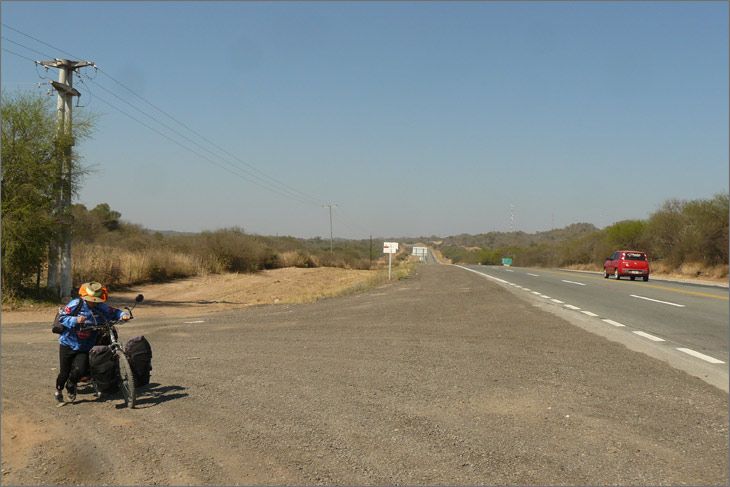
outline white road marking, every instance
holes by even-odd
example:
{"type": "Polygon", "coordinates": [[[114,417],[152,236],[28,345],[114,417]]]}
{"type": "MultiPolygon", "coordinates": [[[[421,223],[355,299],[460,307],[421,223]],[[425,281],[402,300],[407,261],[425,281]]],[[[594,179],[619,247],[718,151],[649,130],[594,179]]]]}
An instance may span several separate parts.
{"type": "Polygon", "coordinates": [[[592,317],[597,317],[598,315],[592,312],[583,310],[583,311],[580,312],[582,313],[592,317]]]}
{"type": "Polygon", "coordinates": [[[556,299],[551,299],[551,301],[552,301],[559,304],[564,304],[564,302],[560,300],[556,299]]]}
{"type": "Polygon", "coordinates": [[[567,308],[574,310],[580,310],[581,308],[568,304],[563,305],[567,308]]]}
{"type": "Polygon", "coordinates": [[[503,269],[507,272],[514,272],[514,270],[507,269],[503,269]]]}
{"type": "Polygon", "coordinates": [[[653,341],[659,342],[666,341],[663,339],[655,336],[641,331],[633,331],[633,333],[646,338],[653,341]]]}
{"type": "Polygon", "coordinates": [[[455,265],[455,266],[463,269],[483,276],[497,281],[505,284],[509,284],[509,282],[504,280],[472,269],[459,265],[455,265]]]}
{"type": "Polygon", "coordinates": [[[199,321],[189,321],[183,323],[185,324],[190,324],[203,323],[206,321],[202,320],[197,320],[199,321]]]}
{"type": "Polygon", "coordinates": [[[626,325],[620,323],[609,319],[603,319],[602,321],[617,327],[625,327],[626,325]]]}
{"type": "Polygon", "coordinates": [[[670,302],[662,301],[646,297],[635,295],[629,295],[632,297],[641,299],[654,302],[665,304],[677,307],[685,307],[685,305],[670,302]]]}
{"type": "Polygon", "coordinates": [[[551,299],[551,297],[546,295],[542,295],[541,293],[540,297],[547,299],[551,299]]]}
{"type": "Polygon", "coordinates": [[[724,364],[725,362],[706,355],[695,351],[691,349],[683,348],[677,348],[677,350],[681,351],[688,354],[696,357],[711,363],[718,364],[724,364]]]}
{"type": "Polygon", "coordinates": [[[536,277],[537,277],[541,276],[536,274],[531,273],[527,273],[528,275],[536,277]]]}
{"type": "Polygon", "coordinates": [[[578,285],[582,286],[586,286],[586,284],[584,283],[577,282],[566,280],[562,280],[562,282],[578,285]]]}
{"type": "Polygon", "coordinates": [[[532,291],[528,288],[521,288],[525,291],[531,292],[529,291],[532,291]]]}

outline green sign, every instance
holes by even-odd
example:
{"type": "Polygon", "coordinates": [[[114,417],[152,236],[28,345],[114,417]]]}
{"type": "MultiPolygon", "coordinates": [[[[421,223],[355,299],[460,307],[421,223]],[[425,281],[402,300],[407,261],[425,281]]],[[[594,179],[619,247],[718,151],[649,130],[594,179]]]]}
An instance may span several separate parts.
{"type": "Polygon", "coordinates": [[[511,266],[513,261],[511,257],[503,257],[502,260],[502,265],[505,266],[511,266]]]}

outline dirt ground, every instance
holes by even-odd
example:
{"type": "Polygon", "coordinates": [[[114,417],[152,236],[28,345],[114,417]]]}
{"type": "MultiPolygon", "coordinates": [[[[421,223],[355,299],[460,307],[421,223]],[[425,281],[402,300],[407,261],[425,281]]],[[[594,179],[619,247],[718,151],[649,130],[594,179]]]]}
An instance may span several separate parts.
{"type": "MultiPolygon", "coordinates": [[[[163,318],[167,316],[190,317],[212,312],[235,310],[254,305],[308,303],[322,298],[345,294],[369,287],[383,277],[382,271],[353,270],[334,268],[319,268],[309,269],[292,267],[281,269],[263,271],[257,274],[226,274],[184,279],[166,283],[140,285],[124,292],[112,292],[109,301],[112,306],[122,306],[132,302],[138,293],[144,294],[145,318],[163,318]]],[[[3,310],[2,325],[52,321],[57,307],[47,305],[15,310],[3,310]]]]}

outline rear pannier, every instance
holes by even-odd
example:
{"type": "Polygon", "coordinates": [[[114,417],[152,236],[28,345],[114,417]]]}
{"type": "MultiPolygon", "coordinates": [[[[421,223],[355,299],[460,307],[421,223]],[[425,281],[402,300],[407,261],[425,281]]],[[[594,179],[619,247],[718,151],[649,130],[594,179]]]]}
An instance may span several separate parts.
{"type": "Polygon", "coordinates": [[[108,346],[102,345],[92,347],[89,353],[89,362],[91,375],[97,387],[100,392],[112,392],[116,390],[118,385],[118,364],[115,356],[112,350],[108,346]]]}

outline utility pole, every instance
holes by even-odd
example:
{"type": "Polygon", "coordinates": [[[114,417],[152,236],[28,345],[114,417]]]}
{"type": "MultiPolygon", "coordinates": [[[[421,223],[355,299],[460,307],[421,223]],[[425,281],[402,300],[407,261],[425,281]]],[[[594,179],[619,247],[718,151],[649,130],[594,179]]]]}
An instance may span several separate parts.
{"type": "Polygon", "coordinates": [[[369,259],[370,257],[369,269],[372,269],[372,250],[373,250],[372,246],[373,244],[372,239],[372,235],[370,235],[370,246],[369,259]]]}
{"type": "Polygon", "coordinates": [[[94,66],[94,62],[86,61],[72,61],[65,59],[57,59],[50,61],[42,61],[37,63],[47,68],[51,67],[59,69],[58,81],[51,81],[52,85],[57,92],[57,123],[58,127],[57,138],[59,145],[63,146],[63,151],[59,154],[61,159],[58,171],[58,187],[56,195],[56,217],[60,224],[61,230],[57,238],[52,241],[49,250],[48,288],[55,290],[59,298],[70,297],[72,288],[71,221],[70,209],[72,192],[72,178],[73,170],[72,147],[74,143],[72,127],[72,119],[73,97],[81,96],[80,92],[73,88],[73,73],[83,67],[94,66]]]}
{"type": "Polygon", "coordinates": [[[336,207],[338,205],[334,204],[325,204],[327,205],[322,205],[323,208],[327,207],[329,208],[330,228],[330,252],[332,255],[333,251],[333,229],[332,210],[332,206],[336,207]]]}
{"type": "Polygon", "coordinates": [[[510,231],[513,232],[515,231],[515,218],[514,214],[515,206],[512,204],[510,204],[510,231]]]}

